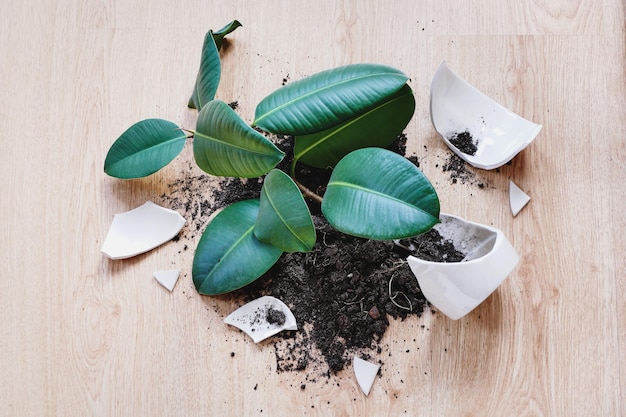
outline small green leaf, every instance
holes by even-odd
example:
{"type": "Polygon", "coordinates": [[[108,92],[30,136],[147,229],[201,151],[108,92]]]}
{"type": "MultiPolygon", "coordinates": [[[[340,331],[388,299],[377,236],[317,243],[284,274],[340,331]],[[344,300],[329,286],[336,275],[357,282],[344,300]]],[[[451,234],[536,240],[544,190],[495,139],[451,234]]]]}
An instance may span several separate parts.
{"type": "Polygon", "coordinates": [[[352,151],[360,148],[371,147],[387,147],[400,135],[414,114],[415,106],[415,100],[411,88],[406,84],[396,94],[381,102],[368,111],[342,124],[318,133],[295,137],[294,163],[301,162],[314,167],[323,168],[335,166],[339,160],[352,151]]]}
{"type": "Polygon", "coordinates": [[[285,154],[270,141],[245,123],[232,108],[222,101],[214,100],[205,105],[198,114],[197,126],[194,136],[193,146],[195,159],[198,166],[207,173],[218,176],[254,178],[262,175],[268,172],[282,160],[285,154]]]}
{"type": "Polygon", "coordinates": [[[331,176],[322,202],[322,212],[331,225],[342,232],[360,237],[375,239],[397,239],[417,235],[426,231],[439,222],[439,199],[432,185],[419,169],[405,158],[393,152],[378,148],[365,148],[350,153],[337,164],[331,176]]]}
{"type": "Polygon", "coordinates": [[[221,63],[218,48],[212,31],[210,29],[205,36],[203,44],[199,71],[196,80],[191,98],[190,98],[187,106],[200,110],[205,104],[214,99],[219,83],[221,75],[221,63]]]}
{"type": "Polygon", "coordinates": [[[147,119],[136,123],[128,129],[113,143],[106,156],[104,164],[104,172],[111,176],[125,179],[145,177],[161,169],[174,159],[183,149],[187,136],[176,124],[162,119],[147,119]]]}
{"type": "Polygon", "coordinates": [[[278,247],[285,252],[306,252],[312,249],[316,240],[316,233],[309,210],[299,189],[290,177],[278,169],[274,169],[265,178],[260,197],[260,207],[254,230],[255,236],[260,240],[278,247]]]}
{"type": "Polygon", "coordinates": [[[221,49],[225,36],[231,33],[239,27],[243,26],[238,20],[234,20],[219,30],[213,33],[213,36],[218,50],[221,49]]]}
{"type": "Polygon", "coordinates": [[[366,111],[396,92],[406,83],[408,77],[397,69],[377,64],[355,64],[324,71],[291,83],[277,90],[262,100],[256,108],[254,125],[272,133],[294,135],[304,135],[319,132],[344,122],[366,111]]]}
{"type": "Polygon", "coordinates": [[[259,207],[259,199],[240,201],[228,206],[219,213],[215,217],[208,225],[199,242],[194,257],[192,269],[192,276],[195,287],[200,294],[213,295],[229,292],[240,288],[254,281],[264,274],[278,260],[282,253],[280,249],[272,245],[261,242],[254,235],[253,231],[259,207]]]}

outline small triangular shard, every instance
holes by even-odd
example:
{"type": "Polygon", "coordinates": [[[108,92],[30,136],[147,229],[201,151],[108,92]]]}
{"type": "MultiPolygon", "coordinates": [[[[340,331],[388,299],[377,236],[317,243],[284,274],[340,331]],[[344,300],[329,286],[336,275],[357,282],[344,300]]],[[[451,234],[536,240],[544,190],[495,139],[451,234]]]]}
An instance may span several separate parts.
{"type": "Polygon", "coordinates": [[[524,207],[530,201],[530,197],[523,191],[512,181],[509,181],[509,195],[510,205],[513,216],[516,216],[524,207]]]}
{"type": "Polygon", "coordinates": [[[353,362],[353,366],[356,378],[359,385],[365,395],[368,395],[372,386],[376,376],[380,367],[379,365],[364,360],[354,355],[353,362]]]}
{"type": "Polygon", "coordinates": [[[178,279],[181,270],[162,270],[154,272],[154,277],[162,286],[166,288],[171,292],[173,289],[178,279]]]}

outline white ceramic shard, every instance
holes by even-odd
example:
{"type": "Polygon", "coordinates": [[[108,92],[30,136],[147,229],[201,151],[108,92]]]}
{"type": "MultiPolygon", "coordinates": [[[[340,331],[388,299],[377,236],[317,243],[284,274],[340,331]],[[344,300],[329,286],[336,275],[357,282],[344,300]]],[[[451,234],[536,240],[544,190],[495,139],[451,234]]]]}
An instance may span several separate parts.
{"type": "Polygon", "coordinates": [[[365,395],[368,395],[372,386],[376,376],[380,367],[379,365],[364,360],[354,355],[353,362],[353,366],[356,379],[361,389],[365,395]]]}
{"type": "Polygon", "coordinates": [[[531,198],[512,181],[509,181],[509,199],[511,210],[514,217],[524,208],[531,198]]]}
{"type": "Polygon", "coordinates": [[[154,272],[154,277],[162,286],[166,288],[171,292],[173,289],[179,277],[180,270],[163,270],[154,272]]]}
{"type": "Polygon", "coordinates": [[[487,170],[499,167],[508,162],[533,141],[543,127],[525,119],[502,106],[475,88],[448,68],[444,60],[439,66],[431,82],[430,95],[430,109],[431,121],[435,129],[454,153],[473,166],[487,170]],[[474,155],[465,154],[449,141],[454,135],[465,131],[469,132],[477,148],[474,155]]]}
{"type": "Polygon", "coordinates": [[[104,255],[112,259],[125,259],[146,252],[174,238],[182,228],[186,220],[177,212],[157,205],[149,200],[141,206],[127,212],[116,214],[105,239],[101,250],[104,255]]]}
{"type": "Polygon", "coordinates": [[[520,258],[501,230],[469,221],[448,214],[440,214],[441,223],[433,226],[445,240],[451,241],[456,249],[464,254],[465,258],[460,262],[436,262],[424,260],[411,255],[406,260],[417,279],[421,290],[430,303],[451,319],[456,320],[467,314],[485,300],[505,279],[513,271],[520,258]]]}
{"type": "Polygon", "coordinates": [[[233,312],[224,319],[225,323],[232,325],[242,330],[247,334],[257,343],[278,333],[283,330],[297,330],[297,325],[295,317],[289,308],[279,299],[269,296],[263,296],[244,305],[233,312]]]}

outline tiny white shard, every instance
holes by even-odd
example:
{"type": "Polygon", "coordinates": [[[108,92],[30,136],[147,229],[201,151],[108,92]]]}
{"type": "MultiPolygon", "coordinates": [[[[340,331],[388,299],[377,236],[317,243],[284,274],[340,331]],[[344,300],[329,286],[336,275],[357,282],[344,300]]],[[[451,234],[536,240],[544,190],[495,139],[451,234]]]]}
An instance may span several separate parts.
{"type": "Polygon", "coordinates": [[[154,272],[154,277],[162,286],[166,288],[171,292],[173,289],[179,277],[180,270],[163,270],[154,272]]]}
{"type": "Polygon", "coordinates": [[[233,312],[224,319],[225,323],[232,325],[242,330],[247,334],[257,343],[278,333],[283,330],[297,330],[297,325],[296,320],[289,308],[279,299],[269,296],[263,296],[244,305],[233,312]]]}
{"type": "Polygon", "coordinates": [[[101,250],[104,255],[112,259],[125,259],[148,251],[174,238],[180,232],[186,221],[178,212],[159,206],[148,200],[142,206],[126,212],[115,215],[101,250]]]}
{"type": "Polygon", "coordinates": [[[523,191],[511,180],[509,183],[509,195],[510,205],[513,216],[516,216],[524,207],[529,202],[531,198],[523,191]]]}
{"type": "Polygon", "coordinates": [[[376,376],[380,367],[379,365],[364,360],[354,355],[353,362],[353,366],[355,375],[358,383],[360,387],[366,396],[368,395],[372,386],[376,376]]]}

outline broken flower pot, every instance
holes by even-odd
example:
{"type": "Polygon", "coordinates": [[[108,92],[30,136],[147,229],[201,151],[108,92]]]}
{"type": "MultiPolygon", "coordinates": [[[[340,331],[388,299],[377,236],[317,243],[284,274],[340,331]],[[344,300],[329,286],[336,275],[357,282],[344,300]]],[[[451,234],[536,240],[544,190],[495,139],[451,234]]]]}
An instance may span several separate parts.
{"type": "Polygon", "coordinates": [[[527,120],[499,104],[474,87],[447,67],[445,60],[439,66],[432,80],[430,90],[430,113],[433,126],[451,150],[458,156],[475,167],[487,170],[498,168],[508,162],[531,143],[543,127],[527,120]],[[465,140],[469,140],[469,151],[457,145],[454,139],[460,135],[465,136],[465,140]]]}
{"type": "Polygon", "coordinates": [[[162,207],[150,201],[148,201],[141,206],[123,213],[116,214],[102,245],[101,252],[110,259],[124,259],[141,254],[157,247],[173,239],[180,231],[185,223],[185,219],[176,211],[162,207]]]}
{"type": "Polygon", "coordinates": [[[441,223],[434,226],[444,240],[452,242],[456,250],[462,252],[465,256],[461,262],[439,262],[429,261],[410,255],[407,261],[424,295],[432,305],[452,320],[456,320],[466,315],[488,297],[504,280],[513,271],[519,260],[519,256],[501,230],[465,220],[459,217],[448,214],[440,214],[441,223]]]}

